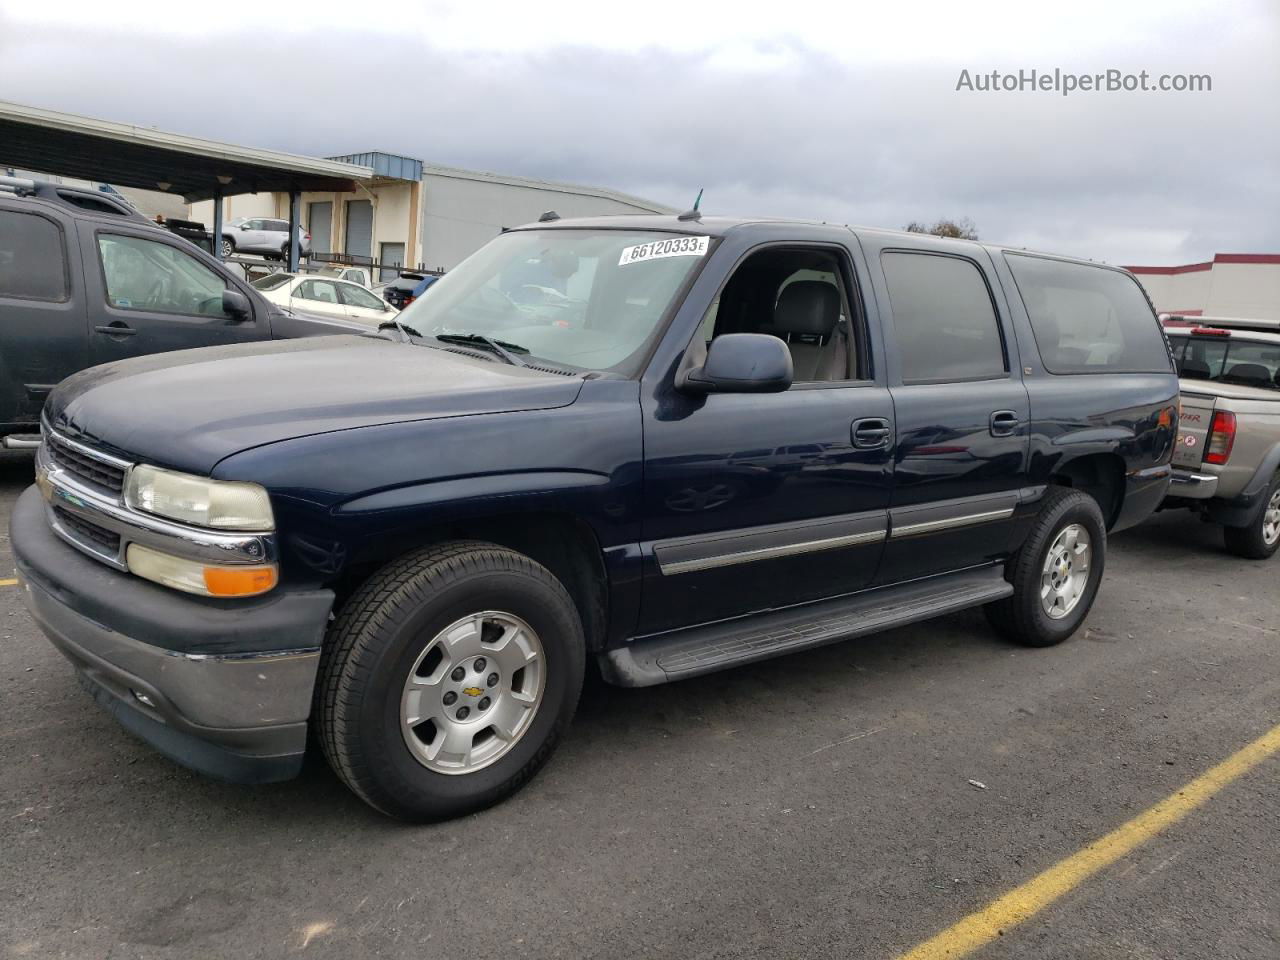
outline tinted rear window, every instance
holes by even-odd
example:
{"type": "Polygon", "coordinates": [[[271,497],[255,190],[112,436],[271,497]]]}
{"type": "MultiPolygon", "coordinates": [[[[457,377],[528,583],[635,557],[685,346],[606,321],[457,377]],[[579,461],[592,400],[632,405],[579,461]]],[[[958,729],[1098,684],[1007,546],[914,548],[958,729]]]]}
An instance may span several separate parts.
{"type": "Polygon", "coordinates": [[[293,278],[287,274],[271,274],[252,281],[251,285],[260,290],[270,290],[282,286],[290,281],[293,278]]]}
{"type": "Polygon", "coordinates": [[[67,274],[61,230],[55,223],[41,216],[0,209],[0,296],[45,301],[64,301],[67,296],[67,274]]]}
{"type": "Polygon", "coordinates": [[[886,251],[882,256],[882,265],[888,286],[895,335],[902,363],[902,379],[906,383],[970,380],[1005,376],[1007,369],[1002,339],[988,287],[979,268],[969,260],[951,256],[886,251]]]}
{"type": "Polygon", "coordinates": [[[1227,337],[1174,335],[1169,338],[1176,360],[1179,375],[1189,379],[1200,379],[1270,389],[1280,389],[1280,343],[1227,337]]]}
{"type": "Polygon", "coordinates": [[[1029,316],[1038,349],[1046,369],[1054,374],[1132,372],[1169,373],[1169,355],[1159,323],[1138,283],[1126,274],[1111,269],[1020,254],[1004,254],[1029,316]]]}

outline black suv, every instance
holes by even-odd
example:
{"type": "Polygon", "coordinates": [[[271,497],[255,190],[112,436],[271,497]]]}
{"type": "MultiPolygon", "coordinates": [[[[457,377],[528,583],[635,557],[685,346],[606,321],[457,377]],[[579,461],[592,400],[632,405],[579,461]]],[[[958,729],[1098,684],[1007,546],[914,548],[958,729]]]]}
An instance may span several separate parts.
{"type": "Polygon", "coordinates": [[[40,410],[49,392],[62,378],[87,367],[137,355],[201,346],[360,329],[359,325],[290,316],[275,308],[213,258],[175,234],[156,225],[121,200],[97,191],[15,178],[0,178],[0,435],[7,447],[36,446],[40,410]]]}
{"type": "Polygon", "coordinates": [[[296,343],[239,345],[105,366],[70,378],[49,400],[37,482],[14,506],[10,538],[32,614],[122,722],[173,758],[224,778],[268,781],[296,774],[310,735],[356,794],[392,816],[427,820],[471,811],[515,791],[548,757],[573,716],[589,656],[612,682],[635,687],[677,680],[979,605],[999,633],[1041,648],[1067,639],[1086,618],[1102,579],[1108,532],[1142,521],[1166,495],[1179,387],[1157,319],[1134,277],[1116,268],[963,241],[827,225],[646,216],[540,223],[505,233],[443,278],[382,337],[324,337],[296,343]]]}

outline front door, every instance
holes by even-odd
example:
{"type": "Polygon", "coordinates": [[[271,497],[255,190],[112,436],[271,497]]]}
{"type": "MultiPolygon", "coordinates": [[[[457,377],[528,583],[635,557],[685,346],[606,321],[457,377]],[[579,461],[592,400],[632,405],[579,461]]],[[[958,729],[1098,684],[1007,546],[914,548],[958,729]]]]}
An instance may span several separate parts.
{"type": "Polygon", "coordinates": [[[106,229],[89,222],[79,223],[80,245],[84,262],[89,321],[91,363],[97,364],[128,357],[167,351],[270,338],[266,316],[233,317],[223,310],[222,297],[229,281],[188,244],[159,235],[156,231],[114,227],[106,229]]]}
{"type": "Polygon", "coordinates": [[[1018,357],[1009,317],[985,252],[976,246],[962,254],[927,239],[914,249],[895,249],[892,244],[864,238],[876,283],[883,286],[882,312],[887,312],[885,336],[889,347],[891,388],[898,432],[890,514],[891,530],[878,580],[885,583],[978,565],[1007,555],[1013,534],[1014,515],[1028,484],[1029,401],[1018,371],[1018,357]]]}
{"type": "Polygon", "coordinates": [[[377,296],[363,287],[351,282],[337,282],[337,286],[348,316],[352,319],[367,323],[374,326],[392,318],[391,308],[377,296]]]}
{"type": "Polygon", "coordinates": [[[795,370],[793,386],[783,393],[691,396],[667,389],[643,400],[645,457],[644,582],[639,634],[647,634],[853,592],[873,581],[883,547],[889,506],[893,441],[893,406],[882,377],[873,375],[851,251],[844,247],[795,245],[763,248],[745,257],[720,292],[695,336],[708,341],[725,333],[766,332],[788,341],[795,370]]]}
{"type": "Polygon", "coordinates": [[[10,429],[37,422],[47,393],[63,378],[88,366],[84,292],[79,269],[70,269],[68,243],[75,244],[74,221],[46,213],[0,206],[0,345],[0,423],[9,425],[10,429]]]}

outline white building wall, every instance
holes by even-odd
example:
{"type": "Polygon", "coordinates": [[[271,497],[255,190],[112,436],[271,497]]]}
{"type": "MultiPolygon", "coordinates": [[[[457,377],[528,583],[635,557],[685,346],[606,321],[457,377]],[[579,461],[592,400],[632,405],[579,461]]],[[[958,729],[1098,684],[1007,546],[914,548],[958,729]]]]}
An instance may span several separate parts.
{"type": "Polygon", "coordinates": [[[544,211],[555,210],[562,218],[624,214],[671,212],[659,205],[589,193],[585,187],[579,193],[575,188],[491,179],[473,179],[463,172],[446,174],[427,171],[424,175],[420,260],[429,268],[449,269],[507,228],[535,221],[544,211]]]}
{"type": "Polygon", "coordinates": [[[1189,312],[1213,316],[1280,320],[1280,256],[1220,255],[1213,262],[1176,268],[1130,267],[1149,295],[1159,313],[1189,312]]]}

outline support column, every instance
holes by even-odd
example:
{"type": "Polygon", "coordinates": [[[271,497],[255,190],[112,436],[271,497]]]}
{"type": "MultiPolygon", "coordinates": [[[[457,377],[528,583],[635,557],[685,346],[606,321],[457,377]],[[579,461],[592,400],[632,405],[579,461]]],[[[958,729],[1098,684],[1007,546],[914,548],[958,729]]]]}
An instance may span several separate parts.
{"type": "Polygon", "coordinates": [[[300,247],[298,232],[300,213],[300,191],[291,189],[289,201],[289,213],[290,235],[288,261],[287,268],[289,272],[297,272],[299,263],[300,247]]]}
{"type": "Polygon", "coordinates": [[[223,215],[223,198],[221,186],[216,186],[214,190],[213,199],[213,220],[211,230],[213,253],[214,258],[221,259],[223,215]]]}

